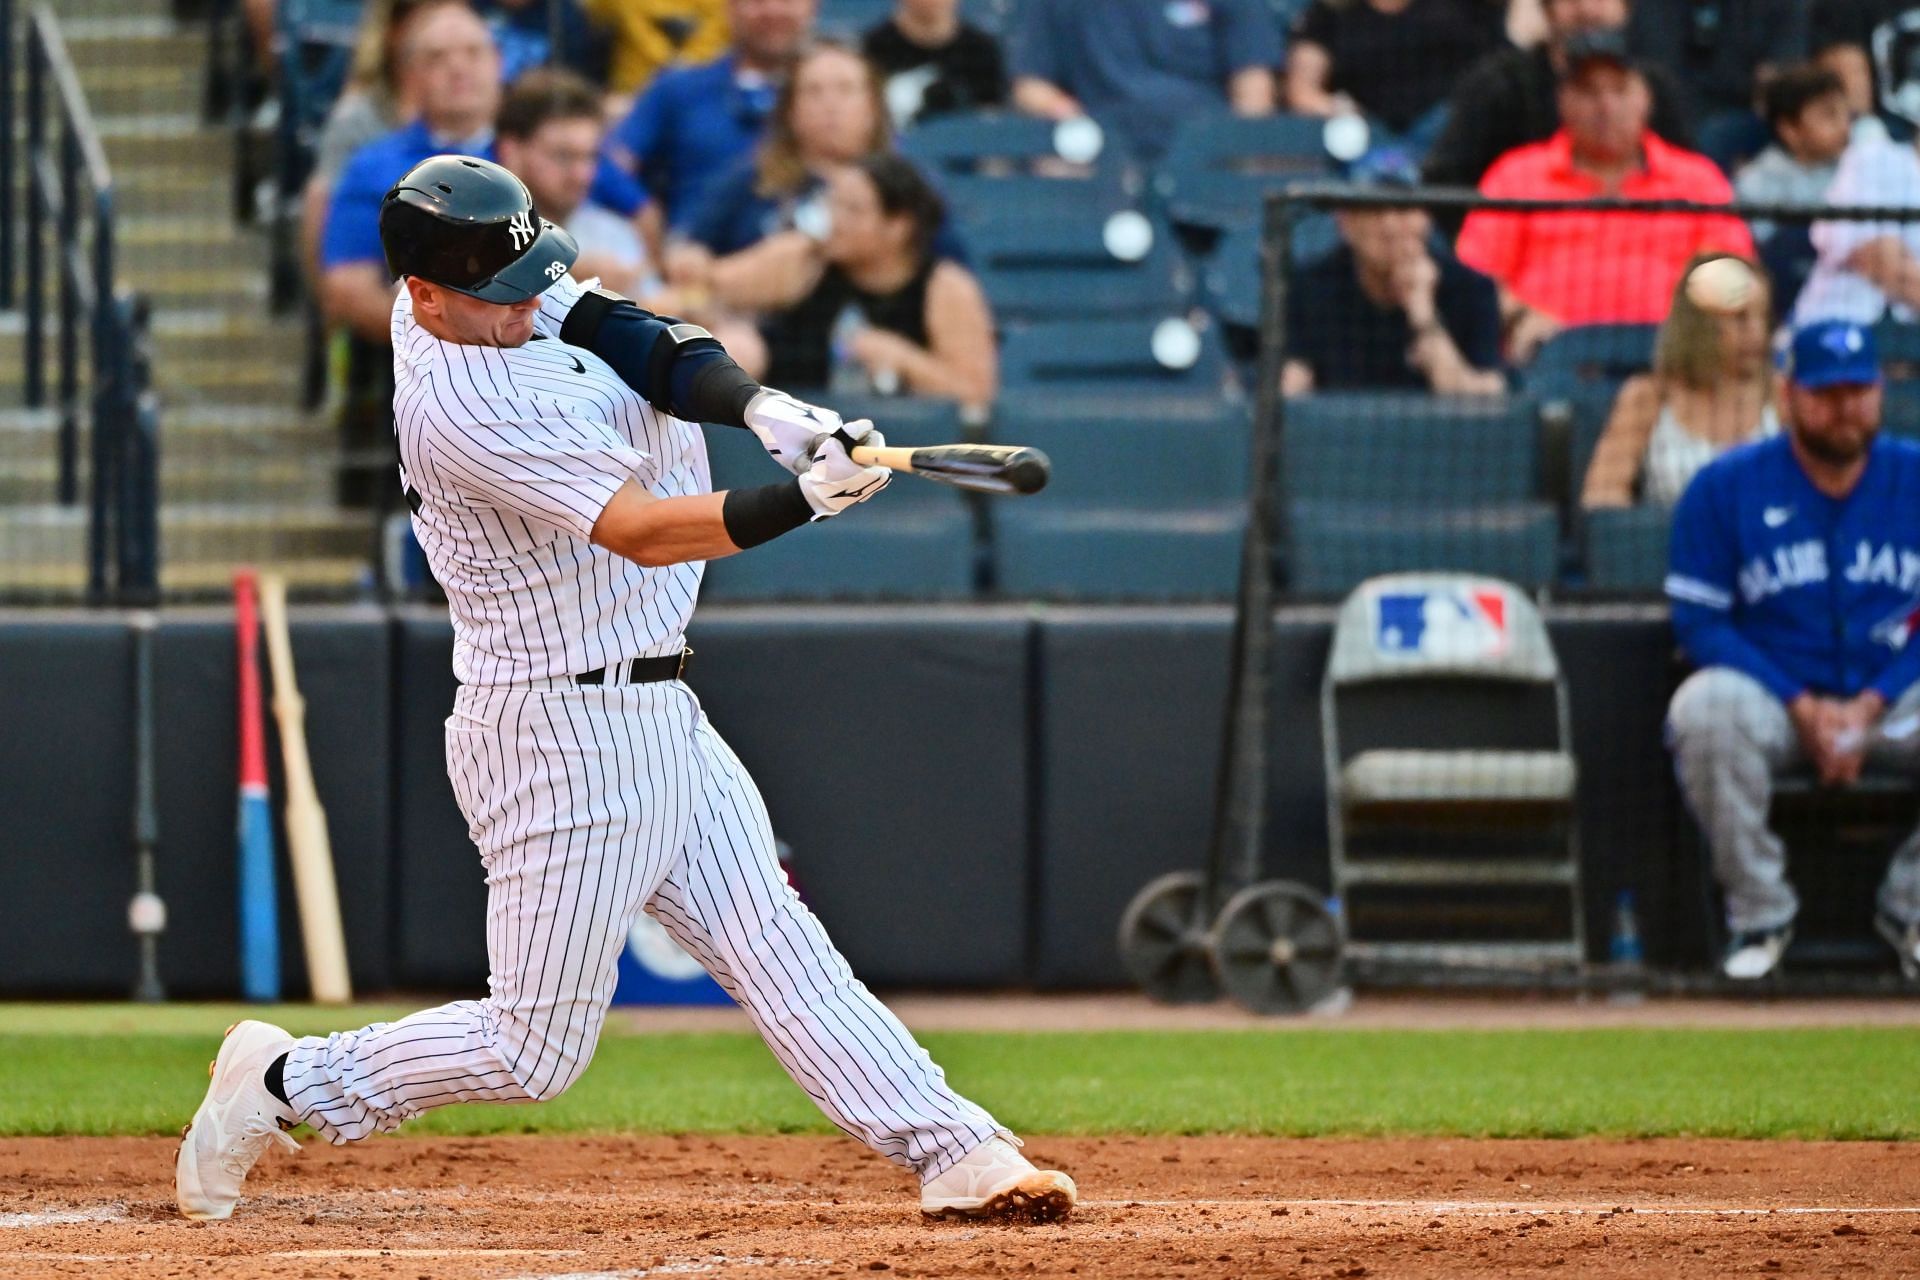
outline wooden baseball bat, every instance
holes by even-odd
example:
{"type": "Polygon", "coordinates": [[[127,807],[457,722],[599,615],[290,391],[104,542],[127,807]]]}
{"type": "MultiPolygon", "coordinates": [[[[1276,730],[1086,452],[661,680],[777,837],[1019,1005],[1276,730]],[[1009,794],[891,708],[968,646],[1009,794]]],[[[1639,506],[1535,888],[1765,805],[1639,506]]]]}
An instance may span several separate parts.
{"type": "Polygon", "coordinates": [[[989,493],[1033,494],[1044,488],[1050,476],[1050,462],[1042,450],[1021,446],[951,444],[919,447],[857,446],[849,452],[853,461],[864,466],[880,466],[892,470],[910,473],[965,489],[989,493]]]}
{"type": "Polygon", "coordinates": [[[305,705],[296,683],[286,608],[286,584],[280,575],[264,575],[261,580],[261,606],[273,678],[273,710],[280,731],[286,786],[285,820],[310,982],[315,1002],[340,1005],[351,1001],[352,995],[334,868],[324,811],[320,803],[312,774],[304,725],[305,705]]]}

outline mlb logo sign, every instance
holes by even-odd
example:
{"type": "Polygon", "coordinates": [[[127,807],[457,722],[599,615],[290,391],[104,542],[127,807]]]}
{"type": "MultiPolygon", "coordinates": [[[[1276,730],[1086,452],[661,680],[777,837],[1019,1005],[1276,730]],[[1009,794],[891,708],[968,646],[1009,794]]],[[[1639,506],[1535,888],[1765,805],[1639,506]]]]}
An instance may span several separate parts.
{"type": "Polygon", "coordinates": [[[1481,660],[1505,656],[1511,647],[1506,596],[1498,590],[1443,590],[1384,592],[1376,596],[1375,646],[1381,654],[1436,661],[1481,660]]]}

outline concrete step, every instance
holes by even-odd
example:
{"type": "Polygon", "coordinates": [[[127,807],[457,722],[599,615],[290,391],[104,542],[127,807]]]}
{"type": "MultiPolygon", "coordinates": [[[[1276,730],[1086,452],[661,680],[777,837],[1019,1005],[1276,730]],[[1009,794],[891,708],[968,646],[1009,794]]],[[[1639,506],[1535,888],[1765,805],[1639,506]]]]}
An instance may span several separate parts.
{"type": "Polygon", "coordinates": [[[172,23],[173,13],[172,0],[48,0],[53,11],[61,20],[63,26],[75,22],[135,18],[172,23]]]}
{"type": "Polygon", "coordinates": [[[202,126],[197,117],[129,117],[102,125],[102,141],[116,185],[139,185],[153,172],[205,177],[216,175],[230,183],[234,162],[234,146],[231,136],[222,130],[202,126]]]}
{"type": "MultiPolygon", "coordinates": [[[[216,561],[230,564],[312,558],[347,559],[370,556],[374,541],[372,514],[319,504],[282,505],[170,504],[160,510],[162,562],[216,561]]],[[[23,504],[0,508],[0,547],[6,548],[4,560],[15,563],[64,562],[84,556],[87,515],[85,505],[23,504]]]]}
{"type": "MultiPolygon", "coordinates": [[[[121,118],[157,115],[174,116],[198,112],[202,100],[204,73],[200,64],[171,64],[129,67],[113,64],[101,64],[76,67],[87,102],[96,120],[106,127],[121,118]]],[[[16,92],[23,103],[27,92],[24,75],[16,75],[16,92]]]]}
{"type": "MultiPolygon", "coordinates": [[[[163,448],[158,486],[163,503],[213,504],[232,503],[314,505],[332,501],[336,492],[335,475],[317,460],[298,458],[261,462],[231,462],[199,456],[175,457],[179,450],[163,448]]],[[[57,496],[58,458],[50,454],[44,457],[18,460],[0,459],[0,506],[55,502],[57,496]]]]}
{"type": "Polygon", "coordinates": [[[199,216],[213,222],[232,222],[232,179],[230,169],[209,166],[199,170],[172,170],[162,167],[152,167],[126,172],[114,170],[116,210],[124,217],[174,217],[199,216]]]}
{"type": "MultiPolygon", "coordinates": [[[[322,557],[250,562],[261,573],[277,573],[287,580],[291,594],[338,596],[367,589],[371,578],[370,564],[364,557],[322,557]]],[[[79,597],[86,588],[86,572],[83,560],[9,561],[0,557],[0,594],[79,597]]],[[[220,560],[161,562],[161,589],[170,597],[228,598],[237,562],[220,560]]]]}
{"type": "MultiPolygon", "coordinates": [[[[331,477],[339,451],[337,429],[329,419],[287,407],[244,407],[209,405],[182,405],[163,408],[160,423],[160,449],[163,466],[220,465],[239,467],[291,464],[309,467],[331,477]]],[[[57,459],[59,421],[53,410],[0,410],[0,465],[23,465],[57,459]]],[[[81,456],[85,457],[87,417],[82,414],[81,456]]]]}
{"type": "Polygon", "coordinates": [[[100,18],[79,18],[62,23],[62,31],[77,70],[98,68],[203,67],[206,55],[206,38],[203,29],[178,27],[169,17],[116,16],[100,18]]]}

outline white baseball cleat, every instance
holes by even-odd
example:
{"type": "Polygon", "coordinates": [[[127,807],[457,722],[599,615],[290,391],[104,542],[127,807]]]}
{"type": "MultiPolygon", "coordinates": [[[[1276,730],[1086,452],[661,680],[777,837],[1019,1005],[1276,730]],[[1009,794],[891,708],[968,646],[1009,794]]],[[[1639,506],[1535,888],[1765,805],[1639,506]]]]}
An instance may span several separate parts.
{"type": "Polygon", "coordinates": [[[185,1130],[176,1157],[176,1200],[182,1215],[195,1220],[227,1220],[240,1198],[243,1181],[271,1143],[298,1152],[300,1145],[284,1132],[296,1123],[294,1112],[270,1093],[264,1080],[267,1067],[294,1044],[294,1038],[280,1027],[248,1019],[230,1027],[209,1070],[211,1082],[205,1098],[185,1130]]]}
{"type": "Polygon", "coordinates": [[[1722,972],[1727,978],[1739,981],[1756,981],[1771,975],[1780,963],[1793,936],[1791,924],[1772,929],[1735,934],[1730,941],[1722,961],[1722,972]]]}
{"type": "Polygon", "coordinates": [[[1003,1130],[922,1187],[921,1212],[931,1217],[996,1218],[1040,1222],[1065,1218],[1078,1200],[1074,1180],[1062,1172],[1038,1169],[1018,1152],[1021,1140],[1003,1130]]]}

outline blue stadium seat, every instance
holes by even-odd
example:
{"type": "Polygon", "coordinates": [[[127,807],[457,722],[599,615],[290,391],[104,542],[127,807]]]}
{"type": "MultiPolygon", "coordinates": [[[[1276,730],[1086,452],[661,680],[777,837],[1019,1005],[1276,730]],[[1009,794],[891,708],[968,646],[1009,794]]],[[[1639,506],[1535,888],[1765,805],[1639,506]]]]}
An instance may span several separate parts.
{"type": "Polygon", "coordinates": [[[1001,381],[1006,389],[1040,386],[1120,392],[1175,392],[1218,396],[1227,382],[1227,361],[1216,329],[1203,321],[1195,327],[1199,341],[1192,363],[1170,368],[1155,352],[1155,336],[1168,321],[1183,318],[1161,315],[1130,319],[1048,321],[1007,327],[1001,349],[1001,381]]]}
{"type": "Polygon", "coordinates": [[[1288,493],[1318,500],[1455,505],[1530,500],[1538,492],[1538,422],[1534,404],[1527,396],[1447,397],[1395,392],[1325,392],[1287,400],[1281,433],[1282,473],[1288,493]]]}
{"type": "Polygon", "coordinates": [[[1502,578],[1528,588],[1549,585],[1557,577],[1559,517],[1553,506],[1537,502],[1510,502],[1428,510],[1388,504],[1297,501],[1289,504],[1285,533],[1290,587],[1300,593],[1342,595],[1369,577],[1385,573],[1434,570],[1469,572],[1502,578]]]}
{"type": "Polygon", "coordinates": [[[902,477],[869,502],[841,517],[803,527],[745,553],[709,563],[703,600],[960,599],[973,595],[977,559],[971,510],[956,491],[902,477]],[[925,499],[906,500],[916,490],[928,491],[925,499]]]}
{"type": "Polygon", "coordinates": [[[1920,381],[1890,378],[1885,385],[1882,424],[1887,434],[1909,439],[1920,439],[1920,381]]]}
{"type": "Polygon", "coordinates": [[[1140,401],[1129,397],[1083,395],[1067,399],[1032,392],[1009,394],[996,415],[992,436],[999,442],[1034,445],[1050,454],[1055,478],[1046,491],[1032,499],[991,504],[993,577],[1002,594],[1079,598],[1216,598],[1233,592],[1244,520],[1249,419],[1246,405],[1214,397],[1140,401]]]}
{"type": "Polygon", "coordinates": [[[1587,584],[1592,590],[1659,593],[1667,572],[1671,510],[1653,505],[1627,508],[1595,510],[1584,514],[1587,584]]]}
{"type": "MultiPolygon", "coordinates": [[[[1248,225],[1226,232],[1209,256],[1201,279],[1211,312],[1224,323],[1246,329],[1258,328],[1260,314],[1262,226],[1248,225]]],[[[1292,227],[1290,261],[1294,270],[1317,261],[1337,249],[1341,242],[1337,226],[1331,213],[1314,211],[1306,213],[1292,227]]]]}
{"type": "Polygon", "coordinates": [[[1301,397],[1286,402],[1281,433],[1281,474],[1284,487],[1286,560],[1292,589],[1313,594],[1341,594],[1375,573],[1428,570],[1476,571],[1531,586],[1553,581],[1559,559],[1558,510],[1535,498],[1539,482],[1539,438],[1535,408],[1527,397],[1441,397],[1403,393],[1334,392],[1301,397]]]}
{"type": "Polygon", "coordinates": [[[1920,376],[1920,324],[1887,319],[1874,326],[1877,349],[1883,365],[1888,367],[1888,377],[1898,379],[1911,379],[1920,376]]]}
{"type": "MultiPolygon", "coordinates": [[[[715,599],[951,599],[972,596],[978,558],[971,507],[957,490],[900,475],[880,495],[847,515],[793,532],[744,554],[715,561],[709,566],[704,597],[715,599]]],[[[786,474],[766,453],[749,430],[708,425],[704,428],[715,490],[775,483],[786,474]]],[[[893,442],[912,444],[952,441],[958,414],[950,402],[895,397],[891,414],[876,418],[893,442]]],[[[840,402],[857,413],[871,407],[843,397],[840,402]]]]}
{"type": "Polygon", "coordinates": [[[1601,324],[1569,327],[1543,344],[1523,374],[1523,386],[1541,401],[1574,395],[1602,384],[1614,387],[1631,375],[1651,369],[1657,326],[1635,324],[1601,324]]]}
{"type": "Polygon", "coordinates": [[[999,322],[1084,316],[1173,313],[1183,308],[1189,291],[1187,272],[1168,228],[1147,222],[1137,212],[1124,215],[1152,235],[1150,246],[1130,260],[1117,257],[1107,244],[1112,215],[1103,210],[1077,209],[1032,214],[1018,213],[980,220],[969,227],[968,240],[974,266],[999,322]]]}
{"type": "Polygon", "coordinates": [[[984,112],[944,116],[918,125],[901,138],[901,151],[924,168],[961,222],[971,228],[1016,210],[1025,215],[1108,213],[1137,204],[1137,184],[1117,144],[1110,136],[1101,155],[1093,163],[1062,172],[1054,143],[1055,123],[1009,112],[984,112]]]}
{"type": "Polygon", "coordinates": [[[1252,119],[1222,114],[1198,119],[1181,128],[1153,179],[1154,193],[1174,222],[1182,225],[1222,231],[1259,223],[1263,196],[1292,182],[1328,175],[1331,163],[1322,142],[1325,122],[1315,117],[1284,115],[1252,119]]]}

